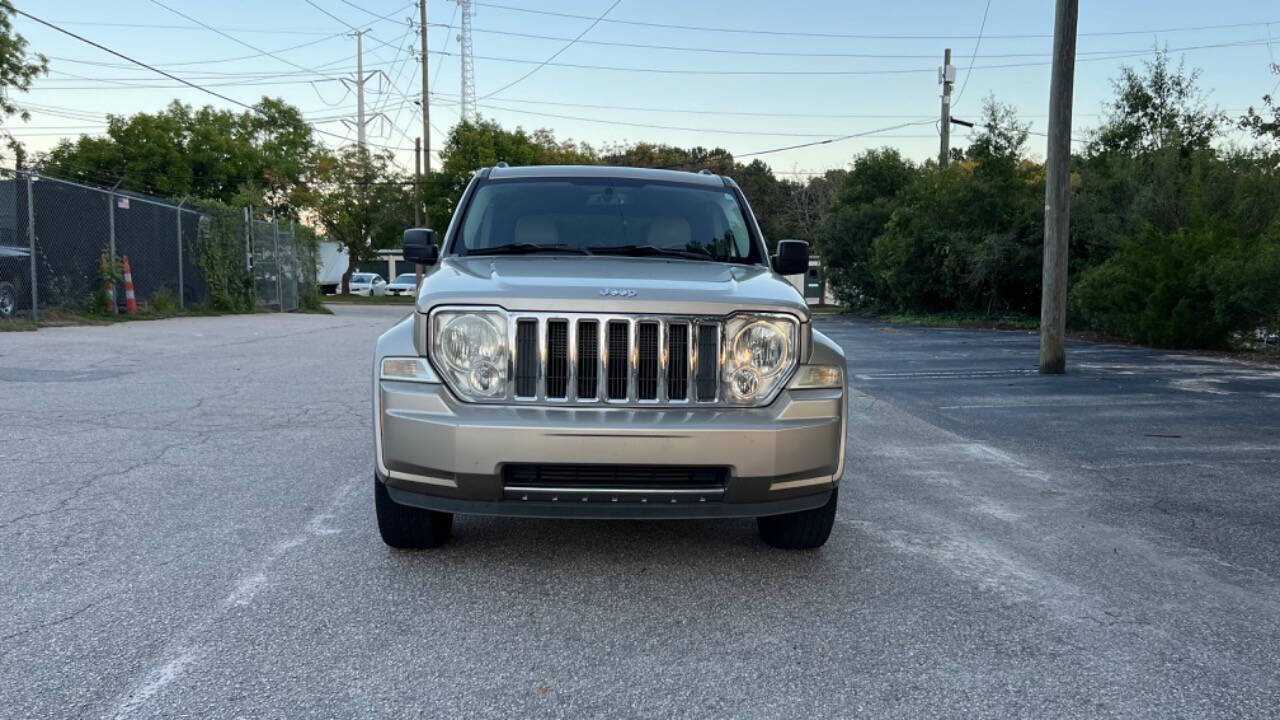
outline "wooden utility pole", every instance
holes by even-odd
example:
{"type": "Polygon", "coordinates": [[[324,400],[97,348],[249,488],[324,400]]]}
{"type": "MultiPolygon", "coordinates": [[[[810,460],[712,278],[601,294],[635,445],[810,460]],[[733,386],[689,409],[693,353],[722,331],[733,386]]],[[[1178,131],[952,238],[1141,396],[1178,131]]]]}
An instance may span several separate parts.
{"type": "Polygon", "coordinates": [[[951,92],[954,79],[954,72],[951,66],[951,48],[946,48],[944,54],[944,62],[939,74],[939,81],[943,87],[941,105],[940,132],[940,146],[939,163],[940,167],[946,167],[949,160],[950,104],[951,92]]]}
{"type": "Polygon", "coordinates": [[[1078,0],[1057,0],[1051,78],[1046,171],[1046,186],[1039,371],[1048,374],[1060,374],[1066,371],[1065,344],[1065,321],[1067,296],[1072,107],[1078,12],[1078,0]]]}
{"type": "Polygon", "coordinates": [[[415,138],[415,181],[414,186],[415,196],[414,200],[415,222],[415,227],[423,227],[423,209],[421,201],[422,159],[421,148],[422,150],[422,138],[415,138]]]}
{"type": "MultiPolygon", "coordinates": [[[[429,66],[426,0],[419,0],[421,60],[421,100],[420,105],[422,113],[422,145],[421,152],[415,151],[415,156],[420,159],[420,166],[425,166],[428,184],[431,180],[429,97],[429,66]]],[[[423,200],[421,179],[422,175],[419,169],[415,203],[415,220],[418,227],[424,227],[430,225],[430,219],[423,200]]],[[[421,287],[424,273],[422,264],[415,264],[416,280],[415,289],[421,287]]]]}

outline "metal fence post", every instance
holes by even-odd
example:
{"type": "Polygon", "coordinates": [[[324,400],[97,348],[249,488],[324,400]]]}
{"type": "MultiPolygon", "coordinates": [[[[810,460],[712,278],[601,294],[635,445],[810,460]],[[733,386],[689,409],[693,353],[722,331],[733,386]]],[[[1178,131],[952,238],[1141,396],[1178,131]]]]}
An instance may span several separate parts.
{"type": "Polygon", "coordinates": [[[279,223],[273,208],[272,214],[274,255],[275,261],[275,273],[277,277],[277,291],[278,311],[283,312],[284,306],[282,292],[282,277],[281,260],[279,250],[279,223]]]}
{"type": "Polygon", "coordinates": [[[246,207],[243,211],[245,234],[246,268],[250,271],[253,271],[251,236],[251,220],[250,209],[246,207]]]}
{"type": "Polygon", "coordinates": [[[184,286],[183,250],[182,235],[182,208],[185,203],[185,196],[180,202],[176,210],[177,249],[178,285],[179,305],[180,309],[185,309],[184,286]]]}
{"type": "Polygon", "coordinates": [[[29,256],[30,274],[31,318],[33,323],[38,322],[38,295],[36,262],[37,258],[35,241],[34,206],[33,186],[32,175],[28,171],[26,175],[27,195],[29,256]]]}

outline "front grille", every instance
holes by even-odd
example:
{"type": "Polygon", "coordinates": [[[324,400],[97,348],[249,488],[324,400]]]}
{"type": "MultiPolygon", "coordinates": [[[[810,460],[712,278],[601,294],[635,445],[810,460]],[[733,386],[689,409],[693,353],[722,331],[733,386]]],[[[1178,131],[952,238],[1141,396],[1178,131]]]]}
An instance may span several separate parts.
{"type": "Polygon", "coordinates": [[[491,399],[497,402],[624,406],[670,406],[719,404],[720,370],[723,320],[688,316],[618,315],[570,313],[511,312],[508,316],[509,379],[507,395],[491,399]]]}
{"type": "Polygon", "coordinates": [[[564,399],[567,395],[569,361],[568,344],[568,322],[564,320],[552,320],[547,322],[547,355],[546,394],[548,398],[564,399]]]}
{"type": "Polygon", "coordinates": [[[503,467],[504,498],[509,500],[574,503],[650,503],[672,504],[717,502],[722,498],[728,471],[722,467],[682,466],[529,464],[512,464],[503,467]]]}

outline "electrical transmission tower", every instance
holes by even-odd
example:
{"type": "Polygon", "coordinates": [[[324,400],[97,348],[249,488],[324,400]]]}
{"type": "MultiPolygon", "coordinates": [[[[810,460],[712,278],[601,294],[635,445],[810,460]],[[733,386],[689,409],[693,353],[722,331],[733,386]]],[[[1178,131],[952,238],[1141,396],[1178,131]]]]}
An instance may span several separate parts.
{"type": "Polygon", "coordinates": [[[477,120],[475,104],[475,77],[473,59],[471,22],[472,16],[472,9],[471,0],[457,0],[461,16],[458,40],[460,44],[461,88],[461,120],[472,122],[477,120]]]}

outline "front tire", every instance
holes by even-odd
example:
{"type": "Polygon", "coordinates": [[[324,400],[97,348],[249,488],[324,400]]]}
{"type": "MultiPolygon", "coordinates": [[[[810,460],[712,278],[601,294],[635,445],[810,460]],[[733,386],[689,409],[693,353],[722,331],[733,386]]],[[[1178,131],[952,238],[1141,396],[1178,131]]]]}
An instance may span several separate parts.
{"type": "Polygon", "coordinates": [[[820,547],[826,543],[833,527],[837,508],[838,488],[833,491],[827,503],[821,507],[799,512],[757,518],[758,529],[763,540],[771,546],[781,549],[811,549],[820,547]]]}
{"type": "Polygon", "coordinates": [[[453,515],[399,504],[391,498],[385,484],[375,476],[375,506],[379,531],[382,539],[388,546],[399,549],[425,549],[439,547],[447,542],[451,534],[453,515]]]}

